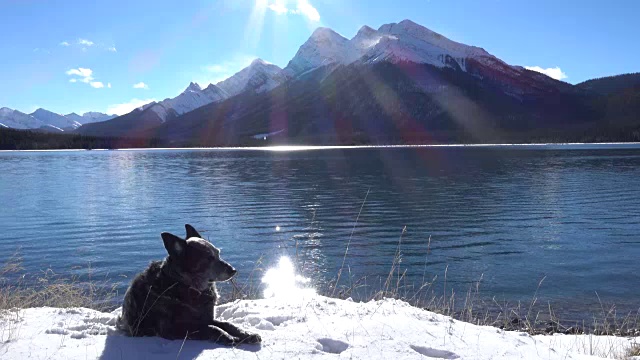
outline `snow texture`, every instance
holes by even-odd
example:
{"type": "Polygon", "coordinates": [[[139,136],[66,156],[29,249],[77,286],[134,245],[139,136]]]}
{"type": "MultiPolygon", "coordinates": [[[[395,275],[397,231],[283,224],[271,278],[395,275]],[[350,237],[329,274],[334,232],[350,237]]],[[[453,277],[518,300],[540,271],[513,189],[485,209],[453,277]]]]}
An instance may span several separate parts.
{"type": "Polygon", "coordinates": [[[64,116],[41,108],[31,114],[27,114],[9,108],[3,107],[0,111],[0,124],[5,127],[19,129],[34,129],[51,128],[59,131],[72,130],[77,128],[84,124],[94,122],[110,120],[116,115],[109,115],[97,112],[87,112],[81,116],[75,113],[71,113],[64,116]]]}
{"type": "Polygon", "coordinates": [[[0,122],[6,127],[17,129],[34,129],[46,126],[44,122],[30,115],[8,108],[4,107],[0,109],[0,122]]]}
{"type": "Polygon", "coordinates": [[[290,76],[297,76],[312,69],[325,65],[332,64],[347,65],[357,61],[365,63],[372,63],[384,61],[395,62],[406,61],[429,64],[439,67],[458,67],[465,71],[467,59],[472,58],[484,64],[490,64],[499,60],[481,48],[458,43],[409,20],[404,20],[399,23],[384,24],[377,30],[364,25],[353,38],[349,40],[327,28],[318,28],[307,41],[300,48],[285,70],[290,76]]]}
{"type": "Polygon", "coordinates": [[[203,89],[197,84],[192,82],[181,94],[174,98],[169,98],[154,105],[150,108],[158,115],[161,120],[165,121],[172,108],[178,114],[178,116],[208,104],[219,102],[243,92],[252,90],[258,93],[265,92],[270,90],[285,82],[287,78],[282,69],[275,65],[266,62],[260,59],[256,59],[247,67],[227,79],[216,84],[210,84],[207,88],[203,89]]]}
{"type": "Polygon", "coordinates": [[[246,91],[251,90],[260,93],[268,91],[278,86],[286,81],[287,77],[281,68],[273,64],[271,64],[261,59],[256,59],[247,67],[243,69],[229,78],[216,84],[220,88],[224,91],[231,97],[246,91]]]}
{"type": "Polygon", "coordinates": [[[167,118],[168,110],[172,109],[179,115],[183,114],[205,105],[215,102],[221,101],[227,98],[228,96],[222,89],[212,84],[203,90],[198,84],[192,82],[181,94],[173,98],[168,98],[158,103],[151,106],[151,110],[155,112],[164,122],[167,118]]]}
{"type": "Polygon", "coordinates": [[[40,108],[29,115],[41,121],[46,125],[49,125],[61,129],[75,129],[81,126],[82,124],[78,122],[56,113],[40,108]]]}
{"type": "Polygon", "coordinates": [[[41,308],[4,312],[0,320],[0,358],[7,359],[151,359],[331,359],[598,359],[588,353],[619,357],[635,339],[580,335],[532,336],[523,333],[505,332],[493,327],[476,326],[413,307],[404,302],[390,299],[360,303],[315,295],[304,297],[279,297],[250,301],[239,301],[218,306],[216,313],[219,318],[260,334],[263,340],[262,345],[242,345],[236,348],[227,347],[204,341],[171,341],[159,338],[129,338],[115,330],[116,317],[120,310],[104,313],[82,308],[69,309],[41,308]]]}

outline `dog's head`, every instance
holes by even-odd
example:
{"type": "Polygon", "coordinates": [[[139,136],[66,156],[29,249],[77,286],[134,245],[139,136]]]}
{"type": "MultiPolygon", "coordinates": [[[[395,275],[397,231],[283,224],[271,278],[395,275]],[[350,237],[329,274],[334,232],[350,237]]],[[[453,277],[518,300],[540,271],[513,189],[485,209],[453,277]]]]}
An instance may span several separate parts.
{"type": "Polygon", "coordinates": [[[187,235],[185,239],[166,232],[161,234],[166,249],[169,255],[170,260],[181,279],[188,280],[195,288],[201,288],[211,282],[230,280],[237,272],[230,264],[221,259],[220,254],[220,250],[214,246],[208,241],[203,239],[199,233],[190,225],[186,224],[187,235]]]}

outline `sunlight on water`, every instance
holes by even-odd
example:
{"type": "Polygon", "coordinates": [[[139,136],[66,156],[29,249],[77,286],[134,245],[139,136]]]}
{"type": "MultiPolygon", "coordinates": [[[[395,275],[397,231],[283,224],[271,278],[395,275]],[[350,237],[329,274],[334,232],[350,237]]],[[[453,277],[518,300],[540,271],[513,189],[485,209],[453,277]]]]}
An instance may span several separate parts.
{"type": "Polygon", "coordinates": [[[296,297],[310,297],[315,295],[316,293],[314,289],[306,286],[310,281],[309,279],[296,274],[294,267],[291,261],[288,257],[282,257],[277,266],[268,270],[262,279],[262,282],[266,284],[267,286],[264,292],[264,298],[281,297],[285,297],[289,298],[296,297]]]}

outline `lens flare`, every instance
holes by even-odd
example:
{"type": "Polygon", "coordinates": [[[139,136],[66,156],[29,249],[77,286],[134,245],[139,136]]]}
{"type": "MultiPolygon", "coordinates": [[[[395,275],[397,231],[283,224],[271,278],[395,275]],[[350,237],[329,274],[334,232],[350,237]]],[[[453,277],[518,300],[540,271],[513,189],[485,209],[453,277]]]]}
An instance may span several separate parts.
{"type": "Polygon", "coordinates": [[[293,264],[288,257],[281,257],[277,266],[268,270],[261,281],[267,285],[264,291],[264,297],[267,298],[279,297],[288,298],[313,297],[316,293],[314,289],[306,286],[310,281],[309,279],[296,274],[293,264]]]}

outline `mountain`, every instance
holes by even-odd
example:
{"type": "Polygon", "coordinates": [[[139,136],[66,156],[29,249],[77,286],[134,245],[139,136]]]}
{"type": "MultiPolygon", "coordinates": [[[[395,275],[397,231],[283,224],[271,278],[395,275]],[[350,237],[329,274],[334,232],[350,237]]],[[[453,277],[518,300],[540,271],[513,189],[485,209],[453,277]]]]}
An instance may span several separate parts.
{"type": "Polygon", "coordinates": [[[319,67],[334,64],[345,64],[349,62],[352,57],[354,57],[352,47],[347,39],[329,28],[320,27],[313,32],[311,36],[299,49],[292,60],[288,64],[284,70],[289,76],[298,76],[319,67]]]}
{"type": "Polygon", "coordinates": [[[517,97],[505,91],[499,82],[485,80],[458,68],[441,68],[431,64],[377,62],[369,64],[354,63],[335,67],[327,65],[308,72],[301,77],[267,93],[257,94],[247,92],[219,103],[209,104],[163,124],[147,136],[165,139],[170,146],[231,146],[259,144],[267,137],[271,143],[316,144],[399,143],[502,142],[520,141],[542,129],[558,132],[591,127],[597,118],[588,107],[590,99],[573,93],[527,94],[517,97]]]}
{"type": "Polygon", "coordinates": [[[115,115],[109,115],[97,112],[89,112],[85,113],[81,116],[75,113],[71,113],[63,116],[45,109],[40,108],[30,114],[26,114],[19,111],[3,107],[0,111],[0,126],[17,129],[30,129],[48,132],[58,132],[75,130],[83,124],[110,120],[116,117],[115,115]]]}
{"type": "Polygon", "coordinates": [[[594,79],[577,84],[576,87],[589,91],[592,91],[604,95],[609,95],[636,86],[640,85],[640,73],[633,73],[629,74],[625,74],[594,79]]]}
{"type": "MultiPolygon", "coordinates": [[[[519,66],[511,66],[479,47],[458,43],[409,20],[404,20],[398,23],[383,24],[377,31],[364,25],[350,41],[329,28],[318,28],[301,47],[284,70],[288,75],[295,77],[322,66],[348,65],[353,63],[372,64],[381,62],[427,64],[440,68],[450,68],[457,69],[498,84],[514,96],[520,96],[524,94],[545,93],[562,91],[569,92],[573,90],[571,85],[550,78],[545,75],[531,71],[519,66]]],[[[425,88],[434,87],[427,79],[423,84],[425,88]]]]}
{"type": "Polygon", "coordinates": [[[105,121],[110,120],[116,117],[116,115],[110,115],[98,112],[87,112],[82,115],[79,115],[75,113],[66,114],[65,117],[81,124],[85,124],[89,123],[105,121]]]}
{"type": "Polygon", "coordinates": [[[318,28],[300,48],[284,70],[258,59],[229,79],[203,89],[193,83],[176,98],[150,104],[131,113],[109,121],[85,125],[76,130],[80,134],[136,137],[163,141],[165,146],[229,146],[286,143],[314,144],[500,142],[559,141],[593,141],[597,139],[640,139],[640,127],[637,117],[640,90],[634,87],[606,95],[584,86],[575,86],[503,61],[482,48],[456,42],[411,21],[386,24],[376,29],[364,25],[350,40],[328,28],[318,28]]]}
{"type": "Polygon", "coordinates": [[[40,108],[30,114],[30,115],[39,120],[43,122],[43,123],[61,131],[68,130],[72,130],[77,128],[81,126],[82,124],[78,122],[59,114],[40,108]]]}
{"type": "Polygon", "coordinates": [[[217,86],[225,92],[229,98],[245,91],[251,90],[259,93],[268,91],[287,81],[287,77],[282,69],[261,59],[255,59],[249,66],[225,80],[217,83],[217,86]]]}
{"type": "Polygon", "coordinates": [[[108,137],[125,137],[134,138],[145,137],[149,132],[163,124],[164,122],[174,118],[178,115],[174,109],[166,109],[162,103],[153,102],[133,110],[132,112],[126,114],[107,121],[98,122],[86,124],[75,130],[74,132],[82,135],[108,137]]]}
{"type": "Polygon", "coordinates": [[[37,119],[31,115],[23,113],[19,111],[4,107],[0,109],[0,127],[19,129],[36,129],[42,127],[46,125],[42,120],[37,119]]]}
{"type": "Polygon", "coordinates": [[[122,116],[123,120],[112,120],[103,124],[88,124],[78,129],[78,133],[88,135],[130,136],[131,132],[137,133],[154,125],[162,123],[170,119],[194,110],[205,105],[222,101],[246,91],[260,93],[269,91],[286,81],[287,77],[282,69],[261,59],[256,59],[247,67],[227,79],[216,84],[211,84],[203,90],[198,84],[192,82],[181,94],[174,98],[168,98],[160,102],[147,104],[144,109],[137,109],[130,113],[122,116]],[[137,126],[132,125],[128,122],[138,122],[142,122],[137,126]]]}
{"type": "Polygon", "coordinates": [[[203,105],[222,100],[228,96],[223,90],[212,84],[203,90],[198,84],[192,82],[181,94],[174,98],[168,98],[152,106],[151,109],[164,121],[169,113],[172,111],[179,115],[197,108],[203,105]]]}
{"type": "Polygon", "coordinates": [[[466,69],[466,59],[472,59],[484,63],[492,63],[499,59],[487,53],[484,49],[455,42],[409,20],[405,20],[399,23],[386,24],[375,30],[365,25],[358,32],[350,41],[329,28],[318,28],[300,48],[284,70],[293,75],[298,75],[314,68],[331,64],[348,65],[358,60],[364,63],[387,62],[408,62],[429,64],[439,67],[460,67],[462,71],[466,69]]]}

